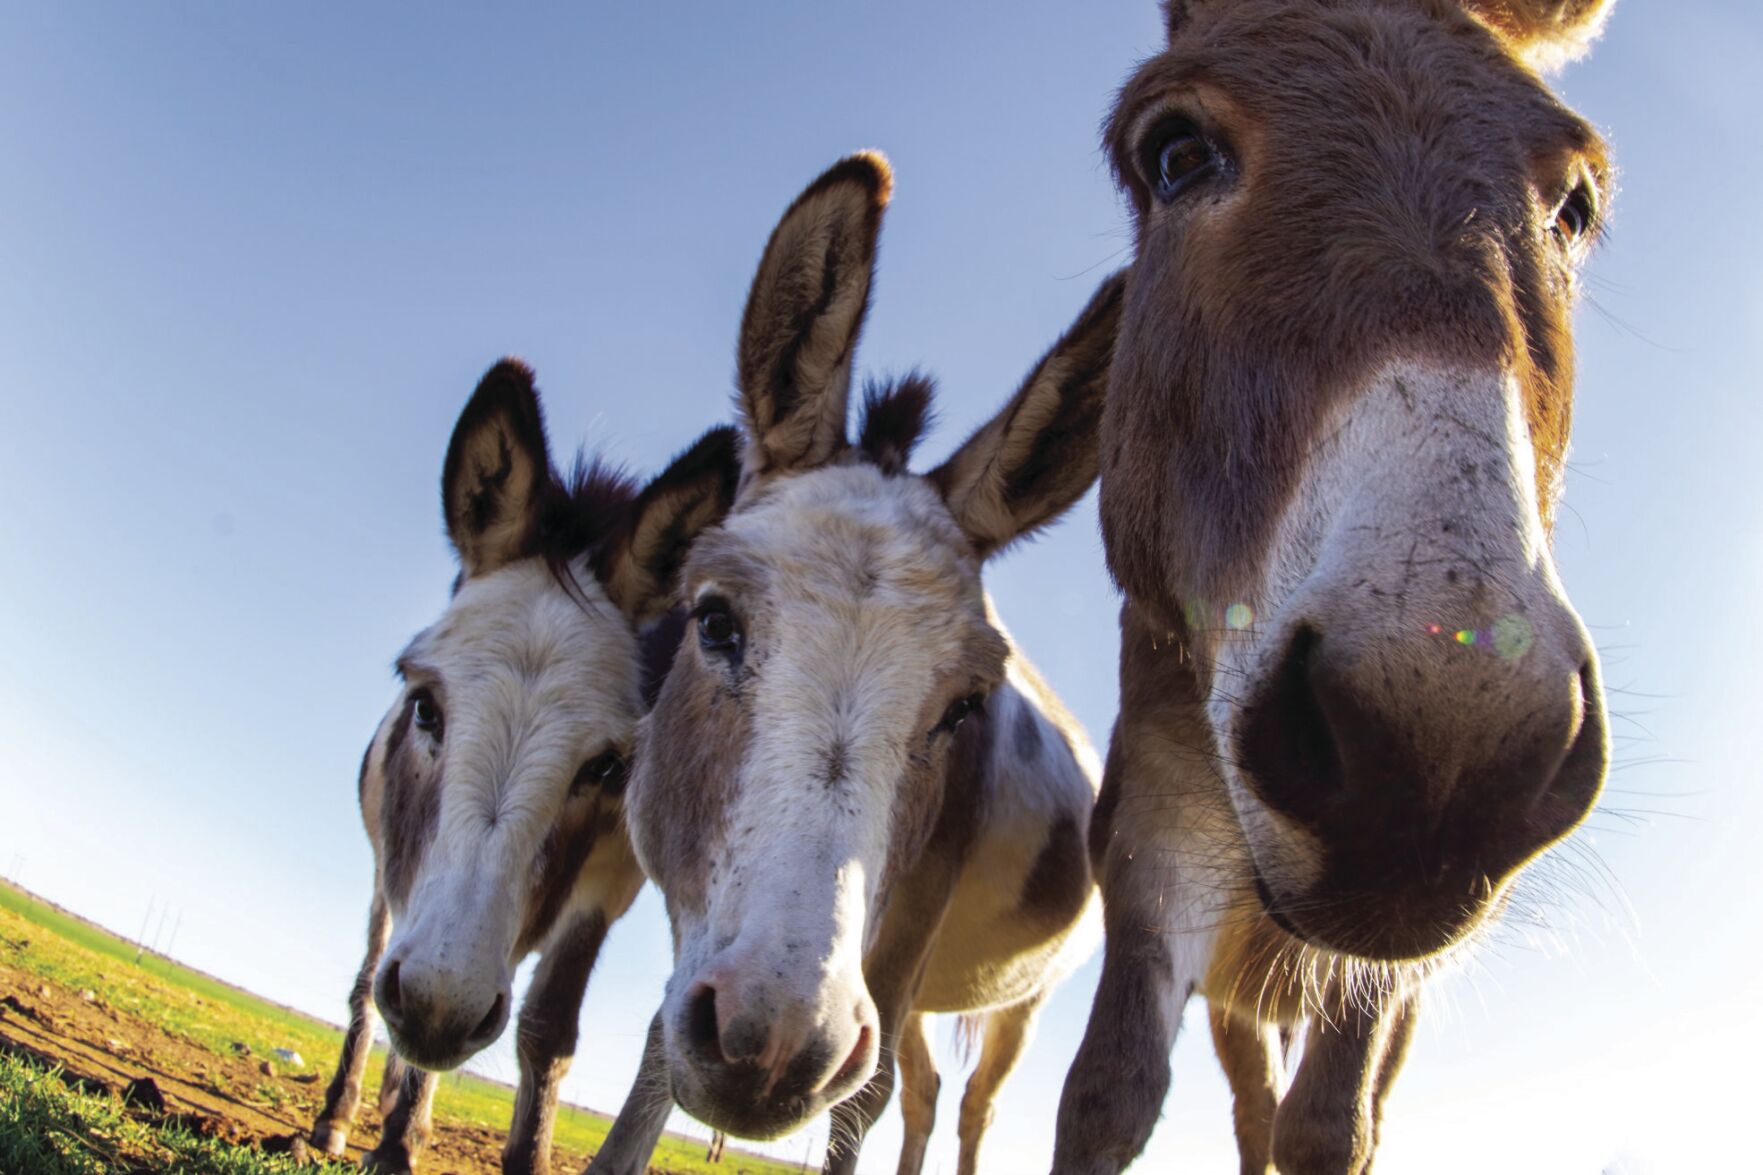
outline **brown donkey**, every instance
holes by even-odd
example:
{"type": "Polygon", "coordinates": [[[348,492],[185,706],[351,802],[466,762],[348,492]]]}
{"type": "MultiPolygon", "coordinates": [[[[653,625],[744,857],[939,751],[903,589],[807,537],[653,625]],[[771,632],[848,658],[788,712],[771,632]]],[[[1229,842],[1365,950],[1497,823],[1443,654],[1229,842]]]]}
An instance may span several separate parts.
{"type": "Polygon", "coordinates": [[[694,623],[640,735],[628,811],[637,852],[668,903],[677,959],[642,1079],[593,1171],[640,1172],[671,1099],[708,1124],[740,1137],[775,1137],[832,1108],[828,1169],[853,1171],[863,1135],[888,1100],[898,1057],[907,1133],[899,1170],[920,1170],[939,1086],[921,1016],[935,1011],[980,1014],[982,1057],[961,1104],[960,1171],[972,1173],[996,1092],[1024,1049],[1034,1017],[1053,986],[1094,947],[1095,893],[1084,846],[1100,768],[1082,732],[1002,631],[987,605],[980,574],[986,558],[1061,515],[1094,481],[1096,432],[1123,283],[1112,277],[994,419],[930,474],[906,468],[929,411],[930,385],[917,377],[869,394],[858,442],[846,440],[847,397],[891,175],[878,156],[847,158],[808,187],[779,222],[757,271],[743,320],[738,365],[745,439],[743,485],[728,519],[693,545],[683,580],[694,623]]]}
{"type": "MultiPolygon", "coordinates": [[[[721,518],[732,498],[738,468],[732,429],[714,429],[639,493],[634,484],[596,464],[564,481],[552,469],[537,395],[526,367],[508,360],[489,371],[459,418],[444,464],[442,506],[461,570],[445,613],[411,642],[396,663],[404,686],[366,751],[360,778],[360,809],[376,860],[367,954],[353,990],[342,1057],[312,1135],[316,1148],[340,1157],[360,1101],[377,1000],[398,1054],[429,1070],[454,1067],[498,1037],[507,1021],[513,968],[529,953],[541,953],[518,1023],[520,1087],[503,1162],[507,1171],[547,1171],[557,1088],[573,1054],[584,988],[607,930],[629,907],[643,881],[623,825],[623,791],[634,728],[678,644],[684,615],[669,613],[683,552],[696,532],[721,518]]],[[[408,1171],[427,1138],[435,1075],[395,1058],[381,1087],[384,1136],[365,1164],[383,1171],[408,1171]]]]}
{"type": "Polygon", "coordinates": [[[1107,149],[1134,211],[1136,252],[1102,426],[1102,512],[1109,566],[1124,590],[1121,707],[1092,838],[1108,929],[1102,984],[1061,1104],[1055,1170],[1118,1172],[1146,1145],[1169,1084],[1168,1053],[1189,995],[1204,993],[1233,1093],[1244,1172],[1366,1172],[1375,1149],[1380,1105],[1412,1033],[1421,979],[1495,919],[1524,865],[1576,826],[1597,798],[1607,764],[1606,721],[1593,648],[1557,577],[1548,538],[1561,483],[1572,396],[1571,313],[1579,266],[1599,226],[1608,173],[1599,136],[1557,101],[1535,71],[1583,49],[1606,15],[1603,0],[1174,0],[1166,5],[1169,45],[1125,83],[1106,129],[1107,149]],[[1301,1065],[1286,1090],[1279,1028],[1310,1021],[1301,1065]]]}

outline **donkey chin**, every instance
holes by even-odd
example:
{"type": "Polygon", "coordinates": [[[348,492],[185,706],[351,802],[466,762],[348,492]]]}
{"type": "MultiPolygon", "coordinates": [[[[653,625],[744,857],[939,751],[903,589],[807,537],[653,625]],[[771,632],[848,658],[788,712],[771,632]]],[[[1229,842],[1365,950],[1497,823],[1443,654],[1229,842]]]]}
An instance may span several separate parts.
{"type": "Polygon", "coordinates": [[[830,1079],[825,1074],[836,1064],[836,1054],[820,1044],[804,1050],[780,1070],[769,1071],[757,1062],[696,1059],[684,1066],[676,1063],[672,1072],[674,1099],[688,1114],[714,1128],[744,1139],[771,1140],[798,1130],[813,1117],[854,1095],[874,1070],[878,1059],[873,1035],[869,1035],[830,1079]]]}
{"type": "Polygon", "coordinates": [[[1310,887],[1277,894],[1259,867],[1251,865],[1252,886],[1263,911],[1276,926],[1303,945],[1341,956],[1379,962],[1411,962],[1441,955],[1474,939],[1478,931],[1494,922],[1504,905],[1512,874],[1493,884],[1492,893],[1480,879],[1443,879],[1439,885],[1389,883],[1375,889],[1356,889],[1332,876],[1310,887]]]}

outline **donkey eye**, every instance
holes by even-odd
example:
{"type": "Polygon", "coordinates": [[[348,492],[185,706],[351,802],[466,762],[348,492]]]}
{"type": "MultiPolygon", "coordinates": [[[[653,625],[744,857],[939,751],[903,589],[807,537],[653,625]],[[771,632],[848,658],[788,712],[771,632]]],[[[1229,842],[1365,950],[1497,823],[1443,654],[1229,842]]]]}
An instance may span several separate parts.
{"type": "Polygon", "coordinates": [[[1218,160],[1217,153],[1211,143],[1190,123],[1184,120],[1176,120],[1165,125],[1150,137],[1146,155],[1147,171],[1153,181],[1158,199],[1168,202],[1202,178],[1215,172],[1218,160]]]}
{"type": "Polygon", "coordinates": [[[412,720],[418,729],[434,734],[440,731],[442,724],[442,711],[430,692],[426,690],[419,690],[413,696],[410,703],[412,720]]]}
{"type": "Polygon", "coordinates": [[[697,611],[697,626],[700,644],[705,650],[730,655],[738,650],[741,642],[741,631],[727,602],[719,598],[713,598],[700,605],[697,611]]]}
{"type": "Polygon", "coordinates": [[[1582,182],[1568,196],[1557,209],[1550,229],[1567,245],[1577,244],[1591,229],[1596,219],[1596,199],[1589,184],[1582,182]]]}
{"type": "Polygon", "coordinates": [[[952,703],[945,712],[937,729],[953,733],[974,713],[983,708],[984,700],[982,696],[976,693],[952,703]]]}
{"type": "Polygon", "coordinates": [[[616,796],[622,793],[628,774],[628,763],[618,751],[609,749],[586,763],[579,770],[571,787],[571,795],[577,795],[590,788],[596,788],[611,796],[616,796]]]}

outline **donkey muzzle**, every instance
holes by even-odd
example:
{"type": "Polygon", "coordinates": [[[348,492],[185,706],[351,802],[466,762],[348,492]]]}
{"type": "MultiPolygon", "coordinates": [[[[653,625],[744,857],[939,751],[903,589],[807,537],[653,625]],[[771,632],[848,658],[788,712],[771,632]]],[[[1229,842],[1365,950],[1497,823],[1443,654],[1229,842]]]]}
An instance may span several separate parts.
{"type": "Polygon", "coordinates": [[[479,983],[430,961],[399,952],[391,955],[381,966],[374,983],[374,997],[398,1053],[411,1063],[429,1070],[453,1069],[496,1040],[509,1022],[512,982],[504,974],[499,982],[479,983]]]}

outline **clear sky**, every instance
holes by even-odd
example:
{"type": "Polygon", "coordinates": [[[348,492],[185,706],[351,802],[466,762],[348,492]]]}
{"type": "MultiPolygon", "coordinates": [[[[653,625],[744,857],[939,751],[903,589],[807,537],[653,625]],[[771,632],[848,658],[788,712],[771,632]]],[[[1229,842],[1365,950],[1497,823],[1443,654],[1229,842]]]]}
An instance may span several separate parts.
{"type": "MultiPolygon", "coordinates": [[[[1125,218],[1096,146],[1113,87],[1160,39],[1153,0],[1015,3],[589,5],[496,17],[330,5],[5,5],[0,15],[0,690],[0,867],[28,886],[131,934],[153,904],[180,918],[176,954],[272,997],[338,1020],[362,942],[371,863],[355,806],[355,765],[393,690],[390,658],[442,608],[453,568],[440,526],[437,473],[455,415],[485,366],[510,351],[536,364],[557,443],[584,439],[648,471],[729,409],[734,337],[747,281],[774,220],[801,185],[852,148],[883,148],[899,173],[861,367],[881,372],[923,363],[944,381],[942,424],[924,452],[933,459],[991,411],[1126,248],[1125,218]]],[[[1564,94],[1611,136],[1623,174],[1611,238],[1590,267],[1571,480],[1557,542],[1566,582],[1603,649],[1618,735],[1616,772],[1600,813],[1552,866],[1532,918],[1438,990],[1390,1108],[1380,1171],[1667,1171],[1722,1166],[1750,1114],[1760,1016],[1760,638],[1763,243],[1757,216],[1763,13],[1741,1],[1624,2],[1596,53],[1563,77],[1564,94]]],[[[1053,534],[998,564],[990,582],[1015,634],[1100,742],[1114,715],[1115,606],[1089,501],[1053,534]]],[[[569,1097],[612,1110],[623,1096],[669,959],[661,905],[648,892],[613,934],[591,988],[569,1097]]],[[[1088,1013],[1094,962],[1055,998],[987,1143],[990,1170],[1044,1171],[1059,1088],[1088,1013]]],[[[1233,1171],[1226,1099],[1197,1007],[1175,1052],[1175,1085],[1143,1170],[1233,1171]]],[[[930,1170],[952,1171],[957,1080],[947,1080],[930,1170]]],[[[892,1171],[900,1132],[892,1110],[865,1151],[864,1171],[892,1171]]],[[[481,1067],[512,1077],[506,1048],[481,1067]]]]}

